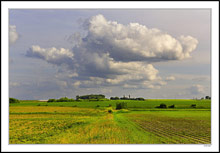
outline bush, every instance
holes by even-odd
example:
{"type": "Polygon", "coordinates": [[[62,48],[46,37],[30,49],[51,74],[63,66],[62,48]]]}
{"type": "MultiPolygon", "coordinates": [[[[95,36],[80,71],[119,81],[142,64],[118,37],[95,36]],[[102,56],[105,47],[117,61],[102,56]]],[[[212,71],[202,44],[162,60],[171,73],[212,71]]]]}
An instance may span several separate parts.
{"type": "Polygon", "coordinates": [[[116,103],[116,110],[125,109],[127,109],[127,103],[123,102],[119,103],[116,103]]]}
{"type": "Polygon", "coordinates": [[[169,108],[175,108],[175,105],[174,104],[168,107],[169,108]]]}
{"type": "Polygon", "coordinates": [[[21,102],[17,99],[13,98],[9,98],[9,103],[18,103],[21,102]]]}
{"type": "Polygon", "coordinates": [[[100,105],[98,105],[95,107],[100,107],[100,105]]]}
{"type": "Polygon", "coordinates": [[[166,104],[162,104],[164,103],[160,104],[160,106],[155,107],[157,108],[167,108],[166,104]]]}
{"type": "Polygon", "coordinates": [[[144,102],[145,99],[141,97],[134,99],[137,100],[143,100],[144,102]]]}
{"type": "Polygon", "coordinates": [[[113,111],[110,109],[109,108],[108,113],[112,113],[113,111]]]}
{"type": "Polygon", "coordinates": [[[72,107],[77,107],[77,105],[73,105],[72,107]]]}
{"type": "Polygon", "coordinates": [[[192,104],[191,106],[192,108],[196,108],[196,104],[192,104]]]}
{"type": "Polygon", "coordinates": [[[41,106],[39,103],[37,106],[41,106]]]}
{"type": "Polygon", "coordinates": [[[46,102],[56,102],[56,100],[54,99],[50,99],[46,102]]]}
{"type": "Polygon", "coordinates": [[[108,107],[112,107],[112,105],[110,103],[108,107]]]}

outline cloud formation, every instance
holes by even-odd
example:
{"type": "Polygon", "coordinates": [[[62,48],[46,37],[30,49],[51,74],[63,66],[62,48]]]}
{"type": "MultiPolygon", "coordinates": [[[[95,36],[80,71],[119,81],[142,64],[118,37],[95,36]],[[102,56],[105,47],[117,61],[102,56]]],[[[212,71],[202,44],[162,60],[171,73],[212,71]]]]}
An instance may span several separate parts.
{"type": "Polygon", "coordinates": [[[87,48],[87,51],[92,52],[101,53],[109,53],[110,57],[111,57],[118,61],[145,61],[149,62],[169,60],[178,60],[188,58],[190,57],[190,53],[195,49],[198,43],[197,39],[190,36],[181,36],[177,38],[173,37],[167,33],[155,28],[150,29],[145,26],[138,23],[132,23],[125,25],[118,23],[114,21],[107,21],[103,15],[98,15],[90,18],[84,25],[85,29],[88,31],[88,35],[79,42],[81,47],[87,48]]]}
{"type": "MultiPolygon", "coordinates": [[[[38,58],[46,61],[49,63],[59,66],[66,65],[67,67],[65,75],[72,81],[71,85],[76,88],[80,87],[83,88],[102,86],[119,86],[125,88],[143,88],[158,89],[167,83],[159,76],[159,71],[152,65],[154,62],[174,60],[181,60],[190,57],[190,53],[195,49],[198,43],[197,39],[190,36],[180,36],[179,38],[175,38],[165,32],[155,28],[150,29],[145,26],[138,23],[132,23],[125,25],[113,21],[109,21],[102,15],[98,15],[92,17],[84,22],[83,25],[87,33],[86,37],[82,37],[78,32],[70,36],[68,40],[74,45],[72,50],[62,48],[58,49],[54,47],[52,48],[42,48],[36,45],[31,47],[27,52],[25,56],[38,58]]],[[[167,81],[174,80],[176,79],[171,76],[166,78],[167,81]]]]}
{"type": "Polygon", "coordinates": [[[9,44],[11,45],[15,43],[19,37],[19,36],[16,30],[16,26],[14,25],[9,25],[9,44]]]}

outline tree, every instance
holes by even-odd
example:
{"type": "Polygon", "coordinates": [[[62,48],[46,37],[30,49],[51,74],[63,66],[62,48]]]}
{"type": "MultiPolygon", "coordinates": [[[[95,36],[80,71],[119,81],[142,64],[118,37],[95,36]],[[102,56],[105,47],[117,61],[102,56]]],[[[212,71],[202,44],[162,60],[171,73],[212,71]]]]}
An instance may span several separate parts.
{"type": "Polygon", "coordinates": [[[168,108],[175,108],[175,107],[174,103],[173,105],[168,106],[168,108]]]}
{"type": "Polygon", "coordinates": [[[76,100],[78,100],[80,96],[78,94],[76,97],[76,100]]]}
{"type": "Polygon", "coordinates": [[[162,103],[162,104],[159,105],[161,106],[156,106],[156,108],[167,108],[167,105],[162,103]]]}
{"type": "Polygon", "coordinates": [[[116,103],[116,110],[123,109],[127,109],[127,103],[123,102],[119,103],[116,103]]]}
{"type": "Polygon", "coordinates": [[[9,103],[18,103],[21,102],[17,99],[13,98],[9,98],[9,103]]]}
{"type": "Polygon", "coordinates": [[[71,102],[76,101],[74,99],[70,98],[70,99],[66,97],[63,97],[59,99],[50,99],[46,102],[71,102]]]}
{"type": "Polygon", "coordinates": [[[135,99],[137,100],[144,100],[144,98],[140,97],[138,98],[135,99]]]}
{"type": "Polygon", "coordinates": [[[191,106],[192,108],[196,108],[196,104],[192,104],[191,106]]]}
{"type": "Polygon", "coordinates": [[[50,99],[46,102],[56,102],[56,99],[50,99]]]}

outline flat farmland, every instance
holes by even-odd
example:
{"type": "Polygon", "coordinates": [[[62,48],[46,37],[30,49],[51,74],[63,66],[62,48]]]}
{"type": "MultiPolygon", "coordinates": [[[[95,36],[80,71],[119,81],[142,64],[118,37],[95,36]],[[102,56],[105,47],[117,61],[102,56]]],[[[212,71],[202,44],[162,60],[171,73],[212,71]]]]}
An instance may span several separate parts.
{"type": "Polygon", "coordinates": [[[110,101],[88,102],[90,101],[76,102],[57,102],[51,103],[35,101],[23,101],[20,103],[10,104],[9,111],[9,143],[12,144],[210,144],[211,142],[211,101],[205,100],[198,101],[194,100],[181,100],[177,101],[171,100],[127,101],[128,109],[115,110],[115,106],[118,101],[108,100],[110,101]],[[167,106],[175,104],[176,108],[165,108],[167,109],[154,108],[164,102],[167,106]],[[196,108],[191,107],[192,104],[196,104],[196,108]]]}

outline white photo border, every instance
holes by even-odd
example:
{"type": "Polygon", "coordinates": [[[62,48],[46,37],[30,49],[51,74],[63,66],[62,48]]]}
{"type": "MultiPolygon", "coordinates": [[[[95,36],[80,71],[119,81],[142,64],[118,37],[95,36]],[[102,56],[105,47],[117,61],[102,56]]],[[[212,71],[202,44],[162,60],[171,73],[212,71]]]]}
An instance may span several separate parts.
{"type": "Polygon", "coordinates": [[[37,151],[39,152],[44,151],[49,152],[47,151],[60,152],[58,151],[67,152],[78,152],[82,151],[91,152],[97,151],[96,152],[104,151],[109,152],[119,152],[123,151],[130,152],[146,152],[151,151],[168,152],[179,151],[183,152],[190,151],[196,151],[204,152],[215,151],[219,151],[219,43],[219,2],[173,2],[169,1],[165,2],[142,2],[144,1],[132,2],[96,2],[98,1],[90,2],[66,2],[68,1],[60,2],[47,2],[49,1],[41,2],[27,2],[22,1],[18,2],[1,2],[1,24],[2,28],[1,31],[2,33],[1,38],[1,55],[2,84],[1,88],[2,93],[1,106],[1,151],[25,151],[37,151]],[[9,92],[9,73],[9,65],[8,67],[9,59],[9,46],[8,37],[9,9],[58,9],[56,8],[63,9],[160,9],[211,9],[212,14],[211,27],[211,87],[212,87],[211,92],[212,103],[211,107],[212,123],[212,145],[164,145],[158,144],[150,145],[146,144],[132,145],[106,145],[102,144],[98,145],[88,144],[90,145],[78,145],[74,144],[66,145],[63,144],[59,145],[51,145],[47,144],[41,145],[15,145],[9,144],[9,129],[8,125],[9,119],[9,106],[8,102],[9,92]]]}

